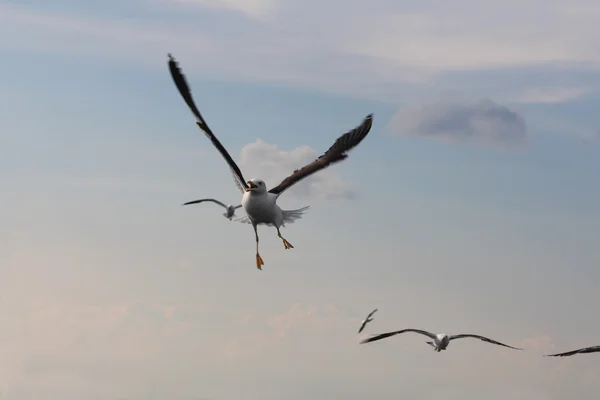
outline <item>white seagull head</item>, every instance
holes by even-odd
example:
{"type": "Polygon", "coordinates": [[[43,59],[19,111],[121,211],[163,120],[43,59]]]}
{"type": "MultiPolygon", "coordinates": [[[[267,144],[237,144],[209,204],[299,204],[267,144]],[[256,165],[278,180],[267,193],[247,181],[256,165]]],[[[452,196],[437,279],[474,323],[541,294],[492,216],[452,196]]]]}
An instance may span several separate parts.
{"type": "Polygon", "coordinates": [[[247,192],[253,191],[259,193],[263,193],[267,192],[266,185],[261,179],[252,179],[247,182],[247,183],[249,187],[246,189],[246,193],[247,192]]]}

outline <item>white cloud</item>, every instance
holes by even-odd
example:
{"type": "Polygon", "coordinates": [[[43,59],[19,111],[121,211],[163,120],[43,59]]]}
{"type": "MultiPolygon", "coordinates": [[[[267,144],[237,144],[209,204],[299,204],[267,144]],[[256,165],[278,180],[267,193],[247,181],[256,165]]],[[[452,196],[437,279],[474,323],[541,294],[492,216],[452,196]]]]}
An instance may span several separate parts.
{"type": "Polygon", "coordinates": [[[389,127],[393,135],[402,136],[418,136],[435,138],[452,142],[471,142],[508,148],[515,148],[524,144],[526,137],[526,123],[521,115],[505,106],[500,105],[490,100],[485,99],[475,102],[468,102],[453,100],[443,100],[419,106],[411,106],[400,109],[392,118],[389,127]]]}
{"type": "MultiPolygon", "coordinates": [[[[247,144],[241,151],[239,167],[245,172],[246,179],[259,178],[264,180],[268,188],[274,187],[295,170],[313,161],[322,153],[308,146],[300,146],[290,151],[280,150],[277,145],[267,143],[258,138],[256,142],[247,144]]],[[[336,199],[340,198],[353,199],[354,192],[333,168],[339,167],[341,163],[335,164],[304,179],[285,192],[303,198],[336,199]]]]}
{"type": "Polygon", "coordinates": [[[576,99],[590,92],[591,89],[579,87],[581,88],[534,88],[526,90],[520,97],[518,100],[524,103],[544,103],[548,104],[555,103],[561,103],[576,99]]]}

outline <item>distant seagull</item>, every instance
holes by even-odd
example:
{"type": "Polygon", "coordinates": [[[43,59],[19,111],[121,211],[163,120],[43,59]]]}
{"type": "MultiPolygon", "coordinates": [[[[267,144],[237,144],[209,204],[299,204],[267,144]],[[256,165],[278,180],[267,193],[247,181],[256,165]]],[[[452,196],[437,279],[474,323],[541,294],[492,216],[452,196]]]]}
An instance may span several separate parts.
{"type": "Polygon", "coordinates": [[[580,349],[562,353],[553,354],[547,355],[543,355],[546,357],[558,357],[571,356],[577,354],[582,354],[589,353],[600,352],[600,345],[596,346],[594,346],[580,349]]]}
{"type": "Polygon", "coordinates": [[[376,309],[375,309],[361,322],[361,324],[360,328],[358,332],[360,334],[363,330],[366,325],[374,319],[370,317],[378,310],[376,309]]]}
{"type": "Polygon", "coordinates": [[[406,332],[413,332],[421,334],[433,339],[433,342],[427,341],[426,343],[432,346],[435,351],[439,352],[446,349],[451,340],[462,338],[476,338],[486,342],[510,348],[518,350],[523,350],[523,349],[510,346],[482,336],[471,334],[448,335],[446,334],[434,334],[423,330],[411,329],[406,329],[397,331],[374,335],[369,338],[365,339],[360,342],[362,344],[375,341],[406,332]]]}
{"type": "Polygon", "coordinates": [[[220,205],[226,209],[226,211],[223,215],[231,221],[232,219],[235,215],[235,210],[243,206],[241,204],[234,207],[233,205],[226,205],[223,203],[215,199],[209,198],[205,199],[201,199],[188,202],[183,204],[184,205],[196,204],[201,203],[206,201],[215,203],[219,205],[220,205]]]}
{"type": "Polygon", "coordinates": [[[257,179],[245,180],[241,171],[230,155],[210,129],[201,115],[195,104],[185,78],[173,56],[168,54],[169,59],[168,63],[171,75],[181,95],[196,118],[199,127],[211,141],[227,162],[232,171],[238,187],[243,192],[242,205],[248,217],[239,220],[252,224],[255,233],[256,245],[256,265],[259,271],[264,263],[258,251],[259,237],[257,231],[257,224],[275,225],[279,237],[283,242],[285,249],[294,248],[280,233],[280,227],[302,217],[302,215],[309,207],[293,210],[282,210],[276,203],[279,196],[287,189],[308,176],[348,157],[346,152],[359,144],[367,135],[371,128],[373,118],[372,114],[367,115],[361,125],[339,137],[327,151],[313,162],[295,171],[277,186],[267,191],[264,181],[257,179]]]}

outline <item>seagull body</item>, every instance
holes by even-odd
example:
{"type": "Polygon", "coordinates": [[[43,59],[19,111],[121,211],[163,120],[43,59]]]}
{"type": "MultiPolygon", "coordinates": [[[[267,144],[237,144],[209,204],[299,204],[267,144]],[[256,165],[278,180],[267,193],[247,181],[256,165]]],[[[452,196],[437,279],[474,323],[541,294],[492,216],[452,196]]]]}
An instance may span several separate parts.
{"type": "Polygon", "coordinates": [[[360,334],[363,330],[366,325],[370,322],[373,321],[372,315],[378,310],[376,309],[369,313],[368,315],[361,323],[360,329],[359,329],[358,333],[360,334]]]}
{"type": "Polygon", "coordinates": [[[582,354],[589,353],[600,352],[600,345],[596,346],[595,346],[583,348],[571,351],[561,353],[546,355],[543,356],[547,357],[558,357],[571,356],[577,354],[582,354]]]}
{"type": "Polygon", "coordinates": [[[245,191],[242,197],[242,205],[249,218],[257,224],[272,224],[276,226],[282,226],[284,222],[283,219],[283,211],[276,203],[277,197],[279,196],[267,192],[265,183],[259,179],[252,179],[247,181],[252,189],[245,191]]]}
{"type": "Polygon", "coordinates": [[[243,206],[241,204],[236,206],[230,205],[226,205],[223,203],[215,199],[208,198],[206,199],[201,199],[188,202],[187,202],[182,205],[199,204],[197,203],[208,202],[212,202],[216,204],[220,205],[226,209],[226,211],[223,215],[231,221],[232,219],[235,215],[235,210],[243,206]]]}
{"type": "Polygon", "coordinates": [[[451,340],[462,338],[476,338],[486,342],[518,350],[523,350],[523,349],[510,346],[485,337],[478,335],[470,334],[448,335],[444,333],[434,334],[423,330],[413,329],[402,329],[404,330],[395,331],[381,334],[377,334],[365,339],[360,342],[362,344],[383,339],[388,337],[407,332],[412,332],[421,334],[430,338],[433,341],[426,341],[426,343],[433,347],[435,351],[439,352],[446,349],[451,340]]]}
{"type": "Polygon", "coordinates": [[[169,54],[168,66],[175,84],[184,100],[196,118],[198,127],[202,130],[227,162],[231,170],[236,184],[243,194],[241,203],[248,217],[239,218],[238,221],[252,224],[255,233],[256,247],[256,265],[259,271],[264,263],[258,251],[259,238],[257,228],[258,224],[263,224],[275,226],[278,236],[283,242],[285,249],[294,248],[281,234],[280,229],[286,223],[291,223],[295,220],[301,218],[303,214],[309,207],[292,210],[282,210],[276,203],[279,196],[286,190],[301,180],[331,165],[347,158],[347,151],[358,145],[368,134],[372,125],[373,114],[368,114],[359,126],[339,137],[327,151],[314,161],[295,171],[277,186],[268,190],[264,182],[258,179],[245,180],[241,171],[233,159],[208,126],[196,106],[185,78],[174,58],[169,54]]]}
{"type": "Polygon", "coordinates": [[[286,223],[293,223],[296,219],[300,219],[305,211],[309,209],[309,206],[298,209],[290,210],[282,210],[276,203],[277,199],[280,195],[267,192],[265,183],[259,179],[252,179],[248,181],[249,188],[244,193],[242,197],[242,205],[247,215],[248,216],[237,219],[239,222],[252,224],[256,230],[256,226],[262,224],[276,227],[279,236],[282,240],[286,249],[294,247],[284,238],[280,234],[279,228],[284,227],[286,223]]]}

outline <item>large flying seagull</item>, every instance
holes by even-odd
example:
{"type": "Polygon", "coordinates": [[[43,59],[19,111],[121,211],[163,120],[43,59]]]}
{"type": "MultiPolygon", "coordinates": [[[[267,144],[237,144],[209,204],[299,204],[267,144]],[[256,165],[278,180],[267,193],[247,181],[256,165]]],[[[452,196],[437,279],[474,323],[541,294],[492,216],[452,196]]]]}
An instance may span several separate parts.
{"type": "Polygon", "coordinates": [[[295,210],[282,210],[276,203],[279,196],[286,190],[298,182],[314,173],[323,169],[334,163],[340,162],[348,157],[346,152],[359,144],[367,135],[371,129],[373,118],[372,114],[367,115],[359,126],[339,137],[327,151],[314,161],[295,171],[277,186],[267,191],[265,183],[260,179],[245,180],[241,171],[230,155],[211,130],[203,118],[195,104],[185,77],[172,55],[168,54],[168,65],[173,79],[181,95],[196,118],[199,127],[211,141],[227,162],[232,171],[237,185],[243,193],[242,205],[254,229],[256,242],[256,265],[259,271],[264,263],[258,249],[259,239],[257,228],[258,224],[275,225],[277,232],[283,243],[286,250],[294,247],[280,234],[280,228],[286,223],[291,223],[295,220],[300,218],[307,207],[295,210]]]}

